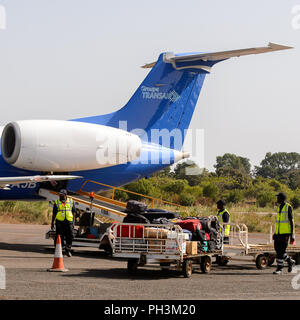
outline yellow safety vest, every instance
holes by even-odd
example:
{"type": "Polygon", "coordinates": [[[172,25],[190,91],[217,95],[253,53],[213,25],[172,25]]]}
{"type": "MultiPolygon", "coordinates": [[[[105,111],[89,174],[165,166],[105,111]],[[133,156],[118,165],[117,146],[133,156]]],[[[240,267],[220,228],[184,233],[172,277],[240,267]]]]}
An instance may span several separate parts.
{"type": "Polygon", "coordinates": [[[290,234],[292,233],[291,226],[290,222],[288,218],[288,211],[291,206],[289,203],[285,203],[280,213],[280,206],[278,207],[278,211],[276,219],[275,228],[275,234],[290,234]]]}
{"type": "Polygon", "coordinates": [[[56,217],[57,220],[60,221],[64,221],[65,219],[71,222],[73,221],[73,212],[72,214],[73,200],[68,198],[67,199],[65,203],[64,203],[59,200],[59,199],[55,201],[58,211],[56,217]]]}
{"type": "MultiPolygon", "coordinates": [[[[217,217],[219,222],[222,223],[223,223],[223,213],[227,212],[229,216],[229,220],[228,223],[230,223],[230,215],[227,209],[225,209],[222,211],[217,213],[217,217]]],[[[230,225],[226,225],[224,231],[224,236],[229,237],[230,233],[230,225]]],[[[222,229],[221,227],[220,232],[222,229]]]]}

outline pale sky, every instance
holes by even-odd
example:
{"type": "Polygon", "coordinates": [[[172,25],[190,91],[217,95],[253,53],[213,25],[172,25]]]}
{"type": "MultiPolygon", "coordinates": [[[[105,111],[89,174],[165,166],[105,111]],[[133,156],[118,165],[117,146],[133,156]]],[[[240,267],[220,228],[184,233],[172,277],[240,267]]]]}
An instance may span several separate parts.
{"type": "Polygon", "coordinates": [[[249,1],[231,0],[224,1],[132,0],[125,1],[75,0],[0,0],[0,4],[6,10],[6,30],[0,30],[0,96],[1,112],[0,126],[13,120],[32,119],[67,119],[108,113],[117,110],[125,104],[149,71],[139,68],[145,63],[154,61],[164,51],[184,52],[228,50],[267,45],[269,41],[295,47],[295,49],[260,55],[236,58],[217,64],[206,78],[191,124],[192,128],[204,129],[204,153],[205,167],[212,171],[216,156],[229,152],[249,158],[253,165],[258,165],[267,152],[300,152],[299,140],[300,130],[300,0],[253,0],[249,1]],[[297,13],[292,13],[294,7],[297,13]]]}

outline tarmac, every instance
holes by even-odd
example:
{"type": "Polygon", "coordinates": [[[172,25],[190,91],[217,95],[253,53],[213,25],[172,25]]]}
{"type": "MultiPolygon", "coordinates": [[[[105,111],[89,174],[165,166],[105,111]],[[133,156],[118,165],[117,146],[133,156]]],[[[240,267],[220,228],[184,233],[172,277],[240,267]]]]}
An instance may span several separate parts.
{"type": "MultiPolygon", "coordinates": [[[[300,288],[293,289],[292,282],[297,284],[297,273],[288,273],[286,267],[282,275],[272,275],[276,265],[259,271],[250,257],[239,257],[239,259],[230,261],[227,266],[220,267],[213,263],[211,273],[204,274],[199,270],[195,270],[191,278],[184,278],[180,272],[175,271],[163,272],[159,269],[150,267],[140,268],[134,277],[127,274],[127,262],[114,259],[108,256],[97,248],[81,248],[75,247],[72,258],[64,257],[64,265],[70,271],[63,273],[51,273],[46,270],[52,267],[54,250],[51,240],[45,240],[45,233],[49,230],[49,226],[14,224],[0,224],[0,265],[5,268],[5,289],[0,289],[0,300],[59,300],[63,299],[70,300],[146,300],[160,299],[167,300],[194,300],[241,299],[245,300],[260,299],[283,299],[300,300],[300,288]]],[[[268,235],[250,234],[253,243],[268,239],[268,235]]]]}

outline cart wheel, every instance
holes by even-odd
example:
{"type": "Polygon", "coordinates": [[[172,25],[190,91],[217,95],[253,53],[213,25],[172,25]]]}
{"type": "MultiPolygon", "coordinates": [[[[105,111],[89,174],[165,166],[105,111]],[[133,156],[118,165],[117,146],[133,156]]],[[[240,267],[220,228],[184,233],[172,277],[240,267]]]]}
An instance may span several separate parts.
{"type": "Polygon", "coordinates": [[[132,275],[136,274],[138,267],[138,259],[128,259],[127,270],[130,275],[132,275]]]}
{"type": "Polygon", "coordinates": [[[223,256],[217,256],[216,259],[217,264],[220,266],[226,266],[228,264],[229,260],[227,257],[223,256]]]}
{"type": "Polygon", "coordinates": [[[186,278],[190,278],[192,274],[192,261],[190,260],[184,260],[182,265],[182,269],[184,277],[186,278]]]}
{"type": "Polygon", "coordinates": [[[269,256],[268,259],[268,266],[272,266],[275,260],[275,256],[269,256]]]}
{"type": "Polygon", "coordinates": [[[256,261],[256,267],[259,269],[265,269],[268,265],[268,257],[263,254],[261,254],[257,256],[256,261]]]}
{"type": "Polygon", "coordinates": [[[200,267],[202,272],[205,273],[209,273],[211,269],[211,263],[212,265],[211,257],[207,256],[204,256],[201,260],[200,267]]]}

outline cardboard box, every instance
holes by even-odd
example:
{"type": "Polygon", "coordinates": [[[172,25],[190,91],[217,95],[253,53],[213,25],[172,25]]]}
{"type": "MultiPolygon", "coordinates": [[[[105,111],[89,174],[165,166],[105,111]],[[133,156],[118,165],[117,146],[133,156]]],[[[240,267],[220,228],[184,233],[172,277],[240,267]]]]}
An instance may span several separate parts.
{"type": "Polygon", "coordinates": [[[186,253],[189,255],[196,255],[197,253],[197,241],[186,241],[186,253]]]}
{"type": "Polygon", "coordinates": [[[146,238],[153,238],[162,239],[166,239],[168,234],[168,230],[161,228],[157,228],[145,227],[144,232],[145,239],[146,238]]]}

